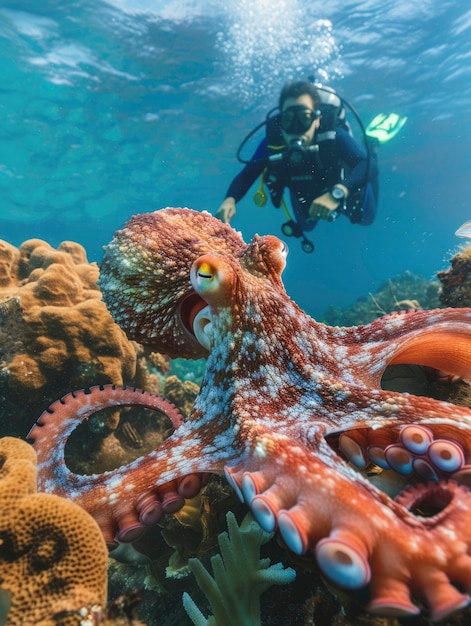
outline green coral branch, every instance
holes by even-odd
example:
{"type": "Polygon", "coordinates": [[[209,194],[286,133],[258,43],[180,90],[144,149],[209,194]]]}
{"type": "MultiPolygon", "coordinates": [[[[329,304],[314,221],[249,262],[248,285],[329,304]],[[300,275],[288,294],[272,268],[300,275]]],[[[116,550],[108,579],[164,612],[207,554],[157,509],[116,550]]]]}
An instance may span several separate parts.
{"type": "Polygon", "coordinates": [[[270,558],[260,559],[260,547],[268,541],[273,535],[262,530],[250,514],[247,514],[239,527],[233,512],[228,512],[226,516],[228,531],[220,534],[218,540],[221,554],[211,557],[212,577],[198,558],[189,559],[189,565],[199,586],[208,598],[214,615],[206,618],[188,593],[183,594],[183,606],[195,626],[257,626],[261,624],[260,605],[260,596],[266,589],[275,584],[279,585],[291,583],[295,578],[295,571],[289,567],[285,569],[281,563],[270,565],[270,558]]]}

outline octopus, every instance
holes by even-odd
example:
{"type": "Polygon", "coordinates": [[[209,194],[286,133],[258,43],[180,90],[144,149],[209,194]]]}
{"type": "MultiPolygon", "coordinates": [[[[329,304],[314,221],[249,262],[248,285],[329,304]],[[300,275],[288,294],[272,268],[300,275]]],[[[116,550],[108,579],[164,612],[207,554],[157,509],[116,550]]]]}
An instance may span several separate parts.
{"type": "Polygon", "coordinates": [[[98,386],[63,397],[43,413],[29,435],[39,456],[39,488],[70,498],[85,507],[97,520],[110,547],[133,540],[165,514],[175,512],[200,490],[211,473],[223,475],[265,531],[278,531],[286,547],[297,555],[311,554],[325,578],[343,590],[360,590],[368,611],[377,615],[412,616],[424,609],[436,621],[469,604],[471,588],[471,412],[467,407],[381,388],[381,378],[388,365],[406,363],[432,368],[471,382],[471,309],[444,309],[395,312],[359,327],[330,327],[311,318],[288,297],[281,278],[286,263],[287,246],[275,236],[255,236],[248,245],[235,230],[206,213],[182,208],[169,208],[134,216],[116,233],[104,253],[99,281],[106,305],[129,337],[173,358],[206,358],[205,375],[191,414],[184,421],[173,406],[151,393],[115,385],[98,386]],[[176,429],[157,449],[123,467],[99,475],[85,476],[73,474],[64,463],[64,445],[76,424],[104,406],[125,404],[151,406],[168,414],[176,429]],[[369,477],[371,473],[390,477],[396,493],[389,495],[369,477]]]}

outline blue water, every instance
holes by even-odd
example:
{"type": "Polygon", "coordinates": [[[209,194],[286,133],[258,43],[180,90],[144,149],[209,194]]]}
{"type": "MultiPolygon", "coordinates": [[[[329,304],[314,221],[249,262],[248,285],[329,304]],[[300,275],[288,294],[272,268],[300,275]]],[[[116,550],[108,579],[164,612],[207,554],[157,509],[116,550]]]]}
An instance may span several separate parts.
{"type": "MultiPolygon", "coordinates": [[[[381,199],[377,221],[370,227],[352,226],[346,219],[320,224],[313,236],[317,251],[309,256],[300,251],[299,241],[291,240],[285,280],[287,291],[303,308],[320,317],[330,304],[346,306],[405,269],[433,278],[460,243],[453,232],[470,217],[469,190],[471,139],[471,12],[468,2],[428,0],[329,0],[222,0],[206,1],[108,0],[0,0],[0,237],[15,245],[38,236],[55,246],[66,238],[84,244],[90,260],[100,261],[103,246],[132,214],[173,205],[216,211],[231,178],[240,169],[234,155],[241,139],[275,104],[280,87],[286,79],[312,74],[334,87],[356,107],[365,123],[380,111],[393,111],[409,117],[401,135],[380,148],[381,199]]],[[[284,215],[273,209],[254,207],[251,192],[239,205],[234,225],[248,241],[255,232],[279,234],[284,215]]]]}

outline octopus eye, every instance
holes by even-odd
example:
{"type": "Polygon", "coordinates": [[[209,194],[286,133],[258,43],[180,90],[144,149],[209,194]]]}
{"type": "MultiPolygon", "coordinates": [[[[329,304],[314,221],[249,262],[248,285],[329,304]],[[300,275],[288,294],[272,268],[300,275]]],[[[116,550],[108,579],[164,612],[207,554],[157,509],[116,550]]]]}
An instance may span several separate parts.
{"type": "Polygon", "coordinates": [[[203,262],[199,268],[197,272],[198,279],[199,278],[200,278],[208,280],[212,279],[214,276],[211,266],[207,263],[203,262]]]}
{"type": "Polygon", "coordinates": [[[196,261],[193,266],[191,274],[191,280],[194,288],[197,293],[215,293],[220,289],[222,276],[220,269],[217,264],[213,263],[209,260],[205,259],[201,259],[196,261]]]}
{"type": "Polygon", "coordinates": [[[193,264],[190,275],[190,279],[194,290],[198,294],[207,302],[214,305],[216,302],[215,297],[218,301],[218,305],[221,303],[219,299],[225,300],[228,283],[231,279],[232,274],[227,262],[222,258],[214,254],[207,254],[197,259],[193,264]]]}
{"type": "Polygon", "coordinates": [[[288,246],[284,241],[280,240],[281,246],[281,251],[280,249],[281,254],[285,256],[285,258],[288,254],[289,250],[288,246]]]}

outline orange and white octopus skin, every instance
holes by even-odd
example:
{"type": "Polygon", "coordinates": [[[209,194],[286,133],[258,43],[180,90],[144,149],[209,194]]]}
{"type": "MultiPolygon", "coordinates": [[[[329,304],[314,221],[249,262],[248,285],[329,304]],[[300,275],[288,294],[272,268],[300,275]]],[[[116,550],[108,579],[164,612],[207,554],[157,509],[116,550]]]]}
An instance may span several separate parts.
{"type": "Polygon", "coordinates": [[[209,472],[223,474],[266,531],[278,530],[287,546],[297,554],[313,553],[324,576],[343,589],[364,589],[368,611],[382,615],[407,616],[419,613],[418,605],[427,607],[432,620],[440,619],[470,603],[471,583],[471,409],[439,401],[381,389],[381,377],[388,364],[411,363],[434,368],[471,381],[471,309],[452,309],[395,313],[358,327],[330,327],[309,317],[286,294],[281,277],[286,262],[287,246],[274,236],[256,236],[248,246],[234,230],[205,212],[170,208],[132,217],[107,246],[101,266],[100,284],[107,307],[129,337],[172,357],[207,358],[204,380],[190,417],[154,451],[126,466],[98,476],[77,476],[66,468],[63,459],[64,444],[75,423],[103,404],[136,404],[143,393],[115,386],[97,388],[65,398],[43,414],[30,434],[38,453],[40,488],[74,499],[88,509],[100,523],[108,542],[131,541],[164,513],[174,511],[199,490],[209,472]],[[370,481],[362,470],[373,463],[383,469],[383,475],[401,475],[411,484],[393,499],[370,481]],[[432,507],[434,514],[424,515],[422,509],[432,507]]]}

